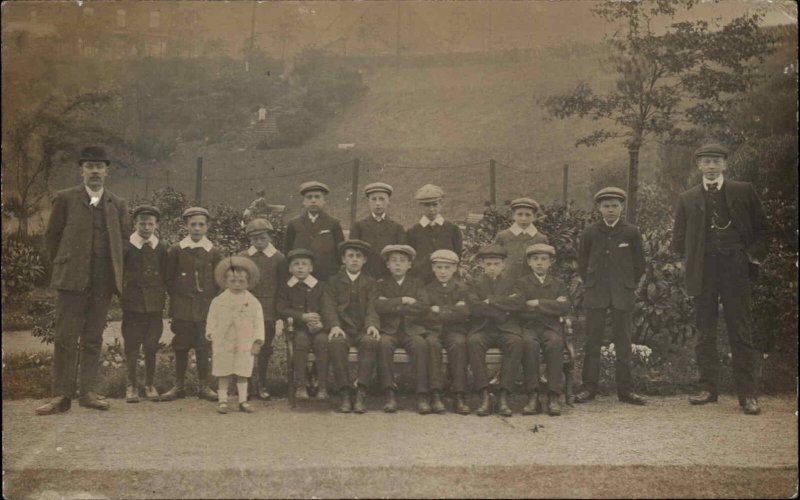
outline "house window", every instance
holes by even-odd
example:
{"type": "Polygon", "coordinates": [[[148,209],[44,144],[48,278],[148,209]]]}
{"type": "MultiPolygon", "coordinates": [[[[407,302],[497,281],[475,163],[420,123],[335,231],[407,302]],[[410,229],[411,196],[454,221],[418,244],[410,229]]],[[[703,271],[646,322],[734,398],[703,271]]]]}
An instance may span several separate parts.
{"type": "Polygon", "coordinates": [[[126,26],[126,11],[123,9],[118,9],[116,19],[117,23],[117,27],[121,28],[125,28],[126,26]]]}
{"type": "Polygon", "coordinates": [[[151,11],[150,13],[149,22],[149,26],[151,29],[158,28],[160,27],[160,23],[161,19],[160,11],[151,11]]]}

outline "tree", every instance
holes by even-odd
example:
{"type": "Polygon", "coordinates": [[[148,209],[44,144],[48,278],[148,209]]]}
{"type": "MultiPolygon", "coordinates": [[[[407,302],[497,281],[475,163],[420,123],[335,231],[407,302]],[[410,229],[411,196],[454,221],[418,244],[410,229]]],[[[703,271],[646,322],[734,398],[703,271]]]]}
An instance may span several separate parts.
{"type": "Polygon", "coordinates": [[[758,80],[758,66],[772,49],[772,37],[758,26],[762,17],[758,14],[745,14],[720,27],[711,25],[705,20],[673,22],[680,9],[691,9],[697,0],[659,0],[625,1],[607,0],[592,9],[595,15],[611,23],[621,23],[622,27],[607,38],[611,51],[610,62],[616,78],[615,87],[604,94],[597,94],[586,82],[580,82],[570,92],[545,98],[543,104],[550,116],[562,119],[574,116],[612,123],[612,127],[598,129],[576,141],[576,145],[594,146],[610,139],[622,139],[628,153],[628,218],[635,223],[637,206],[639,157],[641,148],[648,139],[659,139],[669,143],[689,143],[697,141],[699,136],[720,132],[739,95],[753,88],[758,80]],[[665,20],[669,23],[662,31],[655,27],[665,20]]]}

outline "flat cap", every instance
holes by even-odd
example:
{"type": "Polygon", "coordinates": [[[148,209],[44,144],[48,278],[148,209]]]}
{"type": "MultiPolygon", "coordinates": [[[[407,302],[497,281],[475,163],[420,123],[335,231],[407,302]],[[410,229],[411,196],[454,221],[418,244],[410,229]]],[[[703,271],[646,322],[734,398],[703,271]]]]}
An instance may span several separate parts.
{"type": "Polygon", "coordinates": [[[505,259],[508,254],[507,250],[502,246],[495,244],[491,244],[480,248],[477,254],[477,258],[488,258],[492,257],[505,259]]]}
{"type": "Polygon", "coordinates": [[[531,198],[527,197],[523,197],[512,200],[510,206],[512,210],[516,208],[530,208],[536,212],[540,211],[540,206],[538,202],[531,198]]]}
{"type": "Polygon", "coordinates": [[[364,192],[367,197],[374,192],[386,192],[390,197],[393,193],[393,189],[392,186],[386,183],[380,182],[375,182],[370,184],[369,184],[364,188],[364,192]]]}
{"type": "Polygon", "coordinates": [[[133,209],[132,216],[134,221],[138,215],[148,215],[155,216],[158,221],[160,218],[160,211],[157,207],[150,205],[143,204],[138,206],[133,209]]]}
{"type": "Polygon", "coordinates": [[[286,258],[288,263],[297,258],[307,258],[313,261],[315,258],[314,254],[309,250],[302,248],[297,248],[288,252],[286,258]]]}
{"type": "Polygon", "coordinates": [[[247,223],[245,228],[245,232],[247,236],[253,236],[273,231],[273,227],[271,223],[266,219],[262,218],[256,218],[247,223]]]}
{"type": "Polygon", "coordinates": [[[417,190],[414,197],[417,202],[422,203],[426,203],[435,201],[444,198],[444,191],[438,186],[430,184],[426,184],[417,190]]]}
{"type": "Polygon", "coordinates": [[[248,282],[248,288],[253,288],[260,279],[260,275],[258,267],[250,258],[243,256],[230,256],[222,259],[215,268],[214,273],[214,277],[216,282],[221,288],[225,288],[225,275],[229,269],[242,270],[248,273],[249,277],[248,282]]]}
{"type": "Polygon", "coordinates": [[[317,181],[309,181],[301,184],[299,188],[300,195],[304,195],[306,192],[313,191],[321,191],[326,194],[330,193],[329,187],[325,184],[321,182],[317,181]]]}
{"type": "Polygon", "coordinates": [[[414,248],[409,245],[394,244],[390,244],[385,246],[381,251],[381,257],[385,259],[392,253],[401,253],[407,255],[412,261],[416,256],[416,252],[414,248]]]}
{"type": "Polygon", "coordinates": [[[547,254],[551,256],[551,257],[555,257],[556,251],[554,247],[548,244],[541,243],[537,243],[531,245],[526,248],[526,256],[537,254],[547,254]]]}
{"type": "Polygon", "coordinates": [[[366,254],[370,251],[371,245],[365,241],[357,239],[349,239],[340,243],[338,246],[339,253],[342,254],[348,249],[353,249],[358,250],[366,254]]]}
{"type": "Polygon", "coordinates": [[[721,144],[717,143],[710,143],[702,146],[695,151],[695,157],[698,158],[702,156],[710,156],[727,158],[729,151],[726,147],[721,144]]]}
{"type": "Polygon", "coordinates": [[[209,211],[204,208],[200,207],[188,207],[182,214],[182,219],[186,219],[192,216],[199,215],[204,215],[208,220],[210,217],[209,211]]]}
{"type": "Polygon", "coordinates": [[[615,198],[620,200],[624,202],[626,200],[627,196],[626,192],[623,189],[615,187],[605,187],[597,192],[594,197],[594,200],[597,202],[605,198],[615,198]]]}
{"type": "Polygon", "coordinates": [[[105,162],[107,165],[110,164],[110,160],[108,157],[104,148],[97,146],[90,146],[82,149],[79,156],[78,161],[79,165],[85,162],[91,161],[94,162],[105,162]]]}
{"type": "Polygon", "coordinates": [[[434,251],[431,255],[430,258],[431,263],[440,262],[444,263],[459,264],[459,257],[454,251],[443,249],[434,251]]]}

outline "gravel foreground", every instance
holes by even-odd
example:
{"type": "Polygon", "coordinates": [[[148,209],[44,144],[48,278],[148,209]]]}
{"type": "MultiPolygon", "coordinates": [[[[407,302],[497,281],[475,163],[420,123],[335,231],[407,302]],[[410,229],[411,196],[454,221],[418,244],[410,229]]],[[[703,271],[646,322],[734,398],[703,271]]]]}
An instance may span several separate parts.
{"type": "MultiPolygon", "coordinates": [[[[758,417],[744,416],[733,397],[722,398],[718,404],[691,408],[683,397],[650,398],[651,404],[643,408],[620,404],[611,398],[601,398],[589,405],[570,408],[562,417],[534,416],[494,417],[419,415],[407,410],[391,416],[378,412],[381,400],[370,397],[367,415],[332,414],[327,404],[307,403],[292,411],[284,401],[256,403],[257,414],[215,414],[215,404],[191,398],[174,402],[129,404],[113,399],[111,411],[99,412],[74,406],[69,413],[47,417],[35,417],[34,410],[42,401],[27,400],[3,402],[3,446],[4,492],[8,498],[323,497],[758,497],[788,498],[797,490],[797,400],[787,397],[761,399],[764,413],[758,417]]],[[[414,407],[411,397],[403,397],[400,404],[407,409],[414,407]]]]}

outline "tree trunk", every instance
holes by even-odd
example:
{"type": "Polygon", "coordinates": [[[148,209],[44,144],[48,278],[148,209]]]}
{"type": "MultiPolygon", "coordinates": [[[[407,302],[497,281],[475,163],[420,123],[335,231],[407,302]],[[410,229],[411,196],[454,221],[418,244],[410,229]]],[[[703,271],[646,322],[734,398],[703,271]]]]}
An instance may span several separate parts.
{"type": "Polygon", "coordinates": [[[627,221],[635,225],[637,220],[638,196],[638,184],[639,164],[640,144],[634,143],[629,148],[629,167],[627,192],[628,196],[627,201],[627,221]]]}

